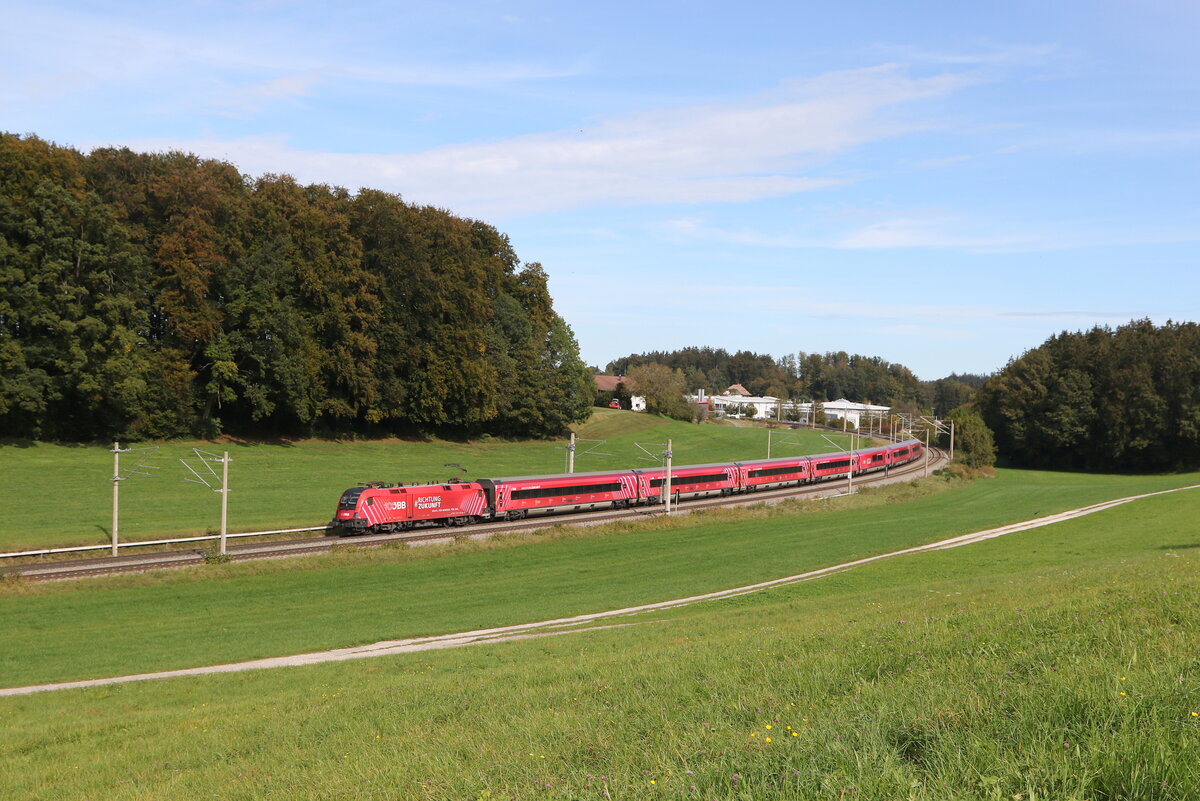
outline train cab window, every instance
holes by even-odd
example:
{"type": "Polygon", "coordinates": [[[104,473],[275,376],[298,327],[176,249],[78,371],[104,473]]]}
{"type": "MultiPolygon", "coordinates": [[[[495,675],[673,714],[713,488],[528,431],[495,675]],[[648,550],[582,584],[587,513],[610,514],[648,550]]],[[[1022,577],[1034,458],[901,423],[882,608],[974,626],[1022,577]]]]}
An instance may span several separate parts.
{"type": "Polygon", "coordinates": [[[363,491],[363,488],[354,488],[345,491],[340,500],[338,506],[339,510],[352,510],[356,508],[359,499],[363,491]]]}
{"type": "Polygon", "coordinates": [[[375,500],[373,496],[369,496],[366,502],[368,506],[373,506],[374,504],[374,500],[375,500]]]}

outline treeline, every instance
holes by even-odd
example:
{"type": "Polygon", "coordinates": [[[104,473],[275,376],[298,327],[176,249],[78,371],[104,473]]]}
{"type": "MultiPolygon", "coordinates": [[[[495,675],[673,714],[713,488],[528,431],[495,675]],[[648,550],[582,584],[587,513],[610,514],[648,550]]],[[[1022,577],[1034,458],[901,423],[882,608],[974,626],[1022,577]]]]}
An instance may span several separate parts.
{"type": "Polygon", "coordinates": [[[1158,328],[1146,319],[1115,329],[1100,326],[1086,332],[1061,333],[1012,362],[983,385],[975,399],[983,417],[995,434],[998,449],[1016,465],[1110,471],[1140,471],[1200,468],[1200,327],[1193,323],[1170,323],[1158,328]]]}
{"type": "Polygon", "coordinates": [[[594,394],[571,330],[553,310],[545,273],[538,264],[520,264],[507,238],[490,226],[378,191],[300,185],[288,176],[245,177],[230,164],[181,153],[147,154],[105,147],[87,155],[31,137],[0,134],[0,430],[4,436],[67,440],[159,438],[244,432],[282,435],[412,429],[542,436],[585,416],[594,394]]]}
{"type": "Polygon", "coordinates": [[[983,380],[982,376],[954,375],[935,381],[921,381],[907,367],[878,358],[843,352],[789,354],[780,358],[746,351],[731,354],[722,348],[690,347],[670,352],[657,351],[627,356],[609,363],[605,371],[614,374],[630,374],[635,367],[656,364],[682,371],[685,385],[690,392],[702,388],[711,393],[720,393],[733,384],[741,384],[754,395],[801,399],[834,400],[841,398],[857,402],[869,402],[907,410],[934,408],[940,415],[966,403],[983,380]]]}

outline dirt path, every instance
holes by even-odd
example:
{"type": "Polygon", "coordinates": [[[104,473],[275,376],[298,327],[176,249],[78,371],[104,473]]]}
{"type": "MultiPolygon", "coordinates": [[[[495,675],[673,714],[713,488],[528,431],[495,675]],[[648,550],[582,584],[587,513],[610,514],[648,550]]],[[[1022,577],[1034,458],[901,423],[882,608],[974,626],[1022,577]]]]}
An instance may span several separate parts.
{"type": "Polygon", "coordinates": [[[20,695],[46,691],[108,685],[147,680],[307,665],[517,640],[632,625],[628,623],[589,625],[597,622],[644,612],[674,608],[711,600],[728,598],[822,577],[888,558],[928,551],[948,549],[1078,518],[1141,499],[1187,490],[1200,489],[1200,484],[1121,498],[1027,521],[969,534],[755,584],[679,599],[565,618],[443,635],[381,642],[363,646],[219,665],[106,678],[0,689],[0,696],[20,695]]]}

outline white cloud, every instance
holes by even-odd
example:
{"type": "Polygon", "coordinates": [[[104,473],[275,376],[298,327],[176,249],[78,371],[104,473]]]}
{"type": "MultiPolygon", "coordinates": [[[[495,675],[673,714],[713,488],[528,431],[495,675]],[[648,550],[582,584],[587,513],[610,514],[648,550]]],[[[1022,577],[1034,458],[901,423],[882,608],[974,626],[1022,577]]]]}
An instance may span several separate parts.
{"type": "Polygon", "coordinates": [[[964,249],[988,249],[1021,247],[1033,244],[1033,239],[1019,235],[999,236],[969,232],[963,221],[944,217],[902,217],[877,221],[846,234],[834,243],[834,247],[845,249],[945,248],[964,249]]]}
{"type": "Polygon", "coordinates": [[[874,321],[869,330],[888,335],[911,335],[919,331],[978,331],[1016,320],[1029,320],[1045,327],[1044,321],[1053,321],[1051,328],[1098,324],[1120,324],[1146,315],[1135,308],[1100,310],[1050,308],[1042,309],[1016,308],[1009,305],[962,304],[918,301],[911,298],[902,303],[873,301],[860,296],[847,298],[837,293],[789,283],[786,279],[770,284],[712,284],[684,284],[644,277],[639,283],[640,292],[622,300],[619,310],[599,309],[593,305],[581,304],[578,312],[572,310],[572,319],[613,319],[613,314],[623,314],[629,323],[646,319],[647,312],[664,313],[679,311],[714,319],[754,315],[756,319],[789,319],[802,329],[816,319],[827,321],[827,327],[837,328],[838,321],[874,321]]]}
{"type": "Polygon", "coordinates": [[[1065,56],[1061,45],[1049,43],[1030,45],[1017,44],[1003,45],[982,43],[967,51],[940,51],[907,46],[877,46],[876,50],[907,62],[962,66],[1022,66],[1042,64],[1065,56]]]}
{"type": "Polygon", "coordinates": [[[257,113],[274,102],[289,100],[309,95],[320,79],[314,75],[290,75],[231,90],[215,97],[212,102],[214,106],[234,113],[249,114],[257,113]]]}
{"type": "Polygon", "coordinates": [[[1165,151],[1178,150],[1193,150],[1200,146],[1200,128],[1185,127],[1164,130],[1110,129],[1098,128],[1073,130],[1044,137],[1027,139],[997,150],[1000,155],[1041,150],[1072,156],[1118,153],[1133,155],[1160,154],[1165,151]]]}
{"type": "Polygon", "coordinates": [[[956,155],[943,157],[926,159],[916,162],[913,166],[919,168],[933,168],[947,166],[973,160],[977,157],[970,155],[956,155]]]}
{"type": "Polygon", "coordinates": [[[287,172],[304,181],[319,181],[352,187],[369,186],[399,192],[412,201],[449,207],[459,212],[497,218],[597,204],[736,202],[794,194],[844,183],[845,177],[804,174],[835,155],[867,143],[921,129],[923,124],[892,118],[891,107],[949,94],[966,83],[955,76],[912,78],[896,65],[834,73],[788,84],[737,103],[716,103],[658,110],[602,120],[586,128],[527,135],[494,142],[456,144],[411,154],[350,154],[294,150],[281,138],[177,141],[155,140],[121,143],[144,149],[176,148],[230,160],[246,173],[287,172]]]}
{"type": "Polygon", "coordinates": [[[875,222],[845,234],[832,243],[833,247],[853,250],[923,248],[948,249],[979,253],[1014,253],[1051,251],[1103,246],[1121,246],[1195,242],[1200,239],[1200,230],[1162,225],[1148,225],[1125,219],[1057,220],[1051,225],[1042,220],[992,220],[986,226],[971,220],[948,216],[915,216],[891,218],[875,222]]]}
{"type": "Polygon", "coordinates": [[[222,114],[225,110],[258,111],[265,97],[295,96],[312,86],[317,75],[324,82],[343,81],[354,87],[383,85],[494,88],[512,83],[562,78],[579,74],[582,62],[547,64],[525,59],[470,60],[432,59],[416,52],[400,55],[365,51],[356,40],[329,29],[312,30],[282,18],[270,26],[259,24],[254,14],[189,19],[186,8],[174,19],[171,13],[147,16],[153,21],[131,21],[116,15],[15,3],[5,7],[5,29],[22,33],[7,37],[0,51],[0,70],[10,78],[0,88],[0,99],[36,105],[50,98],[83,97],[100,90],[137,98],[159,98],[159,104],[178,105],[178,97],[199,98],[201,105],[222,114]]]}

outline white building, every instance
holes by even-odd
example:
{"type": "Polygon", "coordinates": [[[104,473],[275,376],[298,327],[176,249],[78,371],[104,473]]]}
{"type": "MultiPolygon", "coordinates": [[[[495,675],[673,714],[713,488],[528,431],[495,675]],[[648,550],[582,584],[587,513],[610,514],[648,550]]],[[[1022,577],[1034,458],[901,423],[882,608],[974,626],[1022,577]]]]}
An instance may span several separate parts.
{"type": "MultiPolygon", "coordinates": [[[[869,426],[874,421],[885,419],[890,412],[891,407],[852,402],[843,398],[838,400],[821,403],[828,424],[836,427],[836,421],[845,420],[858,428],[869,426]]],[[[798,403],[796,407],[802,419],[807,420],[812,416],[812,403],[798,403]]],[[[784,408],[790,408],[789,404],[784,408]]]]}
{"type": "MultiPolygon", "coordinates": [[[[696,394],[688,396],[689,403],[706,405],[711,413],[718,415],[735,415],[753,419],[774,419],[780,412],[784,418],[795,417],[802,422],[809,422],[812,414],[812,402],[796,403],[771,396],[751,396],[738,394],[708,395],[700,389],[696,394]]],[[[828,425],[835,426],[843,419],[857,428],[872,427],[876,422],[887,418],[891,407],[852,402],[843,398],[835,401],[821,403],[828,425]]]]}
{"type": "Polygon", "coordinates": [[[594,375],[595,388],[600,391],[615,392],[619,384],[629,393],[630,410],[637,412],[646,411],[646,400],[644,396],[632,394],[637,389],[631,380],[622,375],[617,376],[605,375],[594,375]]]}
{"type": "Polygon", "coordinates": [[[701,389],[696,395],[688,396],[689,402],[695,404],[707,404],[711,413],[718,415],[737,415],[753,419],[773,419],[782,399],[770,396],[757,396],[737,394],[715,395],[709,396],[701,389]]]}

